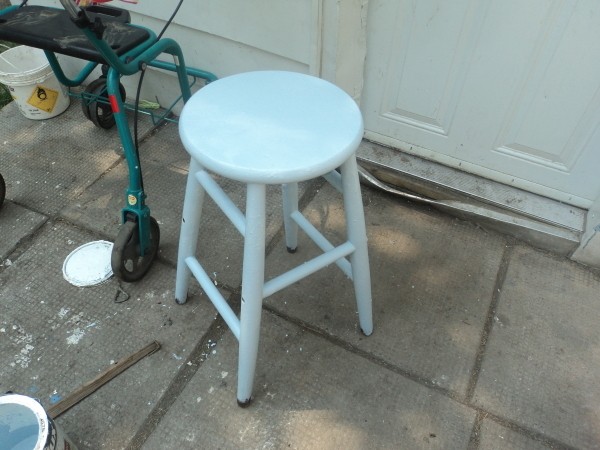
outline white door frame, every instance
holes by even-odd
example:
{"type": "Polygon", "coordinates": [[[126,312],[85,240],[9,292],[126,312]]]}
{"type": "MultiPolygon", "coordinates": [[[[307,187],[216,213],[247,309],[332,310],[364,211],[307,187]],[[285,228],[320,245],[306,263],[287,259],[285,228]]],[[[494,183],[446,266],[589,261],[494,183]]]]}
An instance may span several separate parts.
{"type": "Polygon", "coordinates": [[[319,56],[320,62],[318,76],[332,82],[343,89],[353,97],[356,102],[360,104],[360,98],[363,88],[364,72],[366,52],[368,0],[313,0],[320,4],[322,29],[319,56]]]}
{"type": "Polygon", "coordinates": [[[588,211],[586,219],[584,235],[581,238],[579,247],[576,249],[571,258],[573,260],[592,267],[600,267],[600,198],[598,196],[588,211]]]}
{"type": "MultiPolygon", "coordinates": [[[[321,41],[317,49],[320,56],[320,61],[318,75],[338,85],[351,95],[359,105],[363,89],[367,46],[366,46],[368,31],[366,26],[369,0],[314,0],[318,5],[320,11],[321,41]]],[[[600,191],[589,210],[586,221],[586,228],[579,247],[572,256],[573,260],[592,266],[600,267],[600,191]]]]}

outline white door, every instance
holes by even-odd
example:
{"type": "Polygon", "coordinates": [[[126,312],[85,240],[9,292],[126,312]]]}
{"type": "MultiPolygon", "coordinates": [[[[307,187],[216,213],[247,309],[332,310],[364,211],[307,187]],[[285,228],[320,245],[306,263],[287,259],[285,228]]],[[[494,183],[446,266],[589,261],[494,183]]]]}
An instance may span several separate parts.
{"type": "Polygon", "coordinates": [[[600,193],[600,1],[592,0],[369,0],[365,84],[361,102],[368,138],[451,166],[585,208],[589,207],[600,193]]]}

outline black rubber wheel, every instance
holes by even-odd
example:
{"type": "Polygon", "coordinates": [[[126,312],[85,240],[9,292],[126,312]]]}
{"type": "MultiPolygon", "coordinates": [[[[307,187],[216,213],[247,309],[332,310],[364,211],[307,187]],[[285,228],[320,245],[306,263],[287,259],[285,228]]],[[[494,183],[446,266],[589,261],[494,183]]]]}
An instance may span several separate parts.
{"type": "Polygon", "coordinates": [[[0,208],[2,207],[5,197],[6,191],[6,187],[5,182],[1,174],[0,175],[0,208]]]}
{"type": "Polygon", "coordinates": [[[137,222],[129,221],[125,222],[121,227],[114,244],[111,256],[111,264],[113,272],[118,278],[126,282],[132,282],[140,280],[149,270],[157,254],[160,240],[160,232],[158,222],[152,217],[150,217],[150,245],[144,256],[140,256],[140,252],[138,226],[137,222]]]}
{"type": "MultiPolygon", "coordinates": [[[[83,93],[89,95],[99,87],[105,84],[106,80],[102,78],[98,78],[87,85],[83,93]]],[[[91,120],[90,113],[90,104],[94,102],[88,102],[87,98],[82,98],[81,103],[83,115],[89,120],[91,120]]]]}
{"type": "MultiPolygon", "coordinates": [[[[105,129],[111,129],[115,124],[115,119],[113,114],[111,105],[109,103],[93,101],[88,104],[83,99],[82,104],[82,108],[84,115],[98,127],[105,129]]],[[[85,91],[86,93],[95,97],[103,97],[104,101],[107,101],[106,79],[100,78],[89,84],[85,91]]],[[[119,90],[122,102],[126,100],[126,93],[125,89],[121,83],[119,83],[119,90]]]]}

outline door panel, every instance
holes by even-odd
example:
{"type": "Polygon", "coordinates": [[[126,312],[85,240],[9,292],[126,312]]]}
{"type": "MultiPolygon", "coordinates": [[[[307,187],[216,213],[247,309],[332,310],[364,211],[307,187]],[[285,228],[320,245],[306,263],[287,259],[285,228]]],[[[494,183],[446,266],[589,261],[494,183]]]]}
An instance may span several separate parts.
{"type": "Polygon", "coordinates": [[[452,166],[582,207],[588,207],[600,192],[600,177],[594,176],[593,171],[600,163],[600,10],[594,0],[576,2],[540,0],[494,0],[487,2],[464,0],[449,2],[442,0],[372,0],[369,4],[368,49],[362,106],[368,137],[452,166]]]}

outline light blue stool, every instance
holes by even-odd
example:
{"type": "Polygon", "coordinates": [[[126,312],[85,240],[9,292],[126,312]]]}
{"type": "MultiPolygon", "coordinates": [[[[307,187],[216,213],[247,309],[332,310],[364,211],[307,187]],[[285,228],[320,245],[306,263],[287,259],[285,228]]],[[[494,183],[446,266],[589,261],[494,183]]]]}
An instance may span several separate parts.
{"type": "MultiPolygon", "coordinates": [[[[239,74],[215,81],[203,88],[186,103],[179,120],[179,130],[182,141],[191,158],[184,203],[179,248],[175,296],[179,304],[186,302],[191,273],[196,278],[239,342],[237,401],[240,406],[247,406],[251,400],[258,349],[262,304],[263,299],[334,262],[354,283],[360,326],[365,336],[372,333],[372,302],[365,222],[355,155],[363,134],[362,118],[356,103],[343,91],[331,83],[315,77],[291,72],[265,71],[239,74]],[[216,202],[244,238],[241,310],[239,320],[195,256],[198,239],[202,206],[205,192],[216,202]],[[284,223],[287,248],[292,253],[296,250],[298,226],[320,247],[323,253],[309,261],[266,282],[264,278],[266,188],[267,184],[282,184],[284,223]],[[343,196],[348,240],[335,248],[298,210],[298,182],[315,178],[323,175],[343,196]],[[209,172],[247,184],[246,211],[242,213],[214,180],[209,172]]],[[[201,245],[219,245],[211,241],[201,245]]]]}

